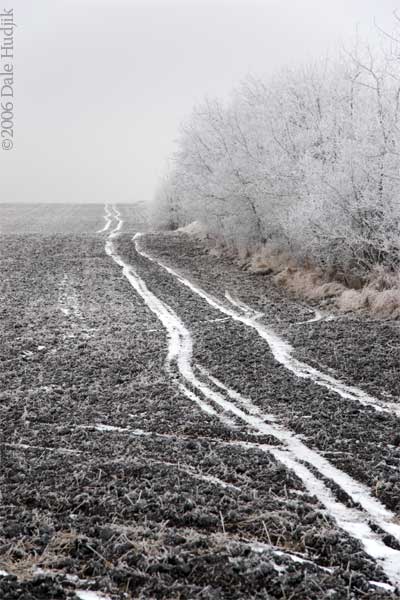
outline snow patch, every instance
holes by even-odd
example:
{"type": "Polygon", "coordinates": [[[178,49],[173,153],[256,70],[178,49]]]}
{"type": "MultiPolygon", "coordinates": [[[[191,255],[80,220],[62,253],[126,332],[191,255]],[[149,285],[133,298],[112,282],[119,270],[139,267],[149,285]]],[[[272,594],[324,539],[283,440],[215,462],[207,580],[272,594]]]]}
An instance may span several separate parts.
{"type": "Polygon", "coordinates": [[[378,582],[370,580],[369,583],[374,586],[378,587],[390,592],[395,591],[395,590],[394,586],[391,585],[386,583],[380,582],[378,582]]]}
{"type": "Polygon", "coordinates": [[[198,221],[194,221],[184,226],[183,226],[175,230],[175,232],[184,233],[193,236],[203,238],[206,236],[206,230],[204,225],[198,221]]]}
{"type": "Polygon", "coordinates": [[[105,424],[97,424],[93,427],[98,431],[102,432],[106,431],[107,432],[113,431],[120,432],[124,432],[129,431],[125,428],[117,427],[118,426],[113,426],[105,424]]]}
{"type": "Polygon", "coordinates": [[[75,590],[75,593],[80,600],[111,600],[111,598],[110,597],[100,593],[92,591],[80,590],[75,590]]]}
{"type": "Polygon", "coordinates": [[[314,323],[326,319],[325,315],[320,311],[317,309],[315,309],[314,312],[314,317],[311,318],[305,321],[301,321],[295,324],[299,325],[314,323]]]}
{"type": "Polygon", "coordinates": [[[262,543],[255,542],[250,544],[251,549],[256,552],[260,553],[267,552],[271,552],[277,556],[283,557],[288,559],[294,562],[304,564],[310,564],[326,572],[332,573],[335,572],[333,568],[326,567],[319,565],[305,556],[301,556],[297,554],[290,552],[281,550],[274,546],[262,543]]]}

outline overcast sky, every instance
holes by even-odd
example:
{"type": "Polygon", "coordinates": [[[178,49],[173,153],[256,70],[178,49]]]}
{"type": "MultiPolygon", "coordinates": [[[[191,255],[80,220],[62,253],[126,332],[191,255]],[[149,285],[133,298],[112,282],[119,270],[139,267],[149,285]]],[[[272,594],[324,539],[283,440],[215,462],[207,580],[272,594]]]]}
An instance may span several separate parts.
{"type": "Polygon", "coordinates": [[[194,104],[206,96],[227,97],[232,87],[248,74],[267,76],[285,65],[292,65],[322,56],[350,40],[359,24],[364,32],[373,26],[374,17],[381,26],[390,28],[396,0],[34,0],[5,0],[5,8],[14,8],[15,20],[18,26],[15,32],[15,147],[8,152],[0,149],[0,202],[128,202],[151,199],[159,177],[165,170],[166,160],[173,150],[180,123],[190,112],[194,104]]]}

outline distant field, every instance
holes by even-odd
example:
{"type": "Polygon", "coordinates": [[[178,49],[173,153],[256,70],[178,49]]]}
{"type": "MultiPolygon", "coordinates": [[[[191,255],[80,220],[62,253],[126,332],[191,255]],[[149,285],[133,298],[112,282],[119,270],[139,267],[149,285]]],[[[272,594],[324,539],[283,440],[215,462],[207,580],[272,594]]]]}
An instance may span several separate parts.
{"type": "Polygon", "coordinates": [[[78,204],[0,204],[0,233],[6,234],[21,233],[38,233],[42,234],[53,233],[75,233],[94,232],[102,228],[104,222],[103,215],[104,210],[102,204],[88,204],[84,205],[78,204]]]}
{"type": "MultiPolygon", "coordinates": [[[[0,204],[0,234],[44,234],[95,233],[104,227],[104,204],[8,204],[0,204]]],[[[137,231],[137,225],[145,229],[146,213],[143,203],[119,205],[125,223],[125,230],[129,231],[132,227],[137,231]],[[136,223],[139,217],[141,223],[136,223]]]]}

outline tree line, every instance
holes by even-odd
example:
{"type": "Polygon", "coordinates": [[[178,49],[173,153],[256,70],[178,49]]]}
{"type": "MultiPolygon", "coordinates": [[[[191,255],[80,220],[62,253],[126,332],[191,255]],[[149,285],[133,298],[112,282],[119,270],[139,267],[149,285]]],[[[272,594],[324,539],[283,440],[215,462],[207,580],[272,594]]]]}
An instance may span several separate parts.
{"type": "Polygon", "coordinates": [[[357,43],[334,60],[328,59],[296,69],[284,69],[267,81],[249,76],[237,86],[227,102],[207,99],[195,107],[189,119],[182,125],[171,169],[156,192],[153,215],[156,225],[173,228],[195,221],[201,222],[211,236],[237,249],[254,249],[266,244],[287,251],[300,262],[308,261],[323,268],[333,268],[366,274],[378,264],[392,271],[398,269],[400,253],[400,35],[382,33],[380,43],[373,47],[357,43]]]}

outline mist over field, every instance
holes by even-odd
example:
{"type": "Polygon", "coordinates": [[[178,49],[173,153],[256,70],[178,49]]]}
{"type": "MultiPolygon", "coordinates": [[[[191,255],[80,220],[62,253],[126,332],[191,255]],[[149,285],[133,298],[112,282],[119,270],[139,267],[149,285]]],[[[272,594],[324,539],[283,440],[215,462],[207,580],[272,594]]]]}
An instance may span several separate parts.
{"type": "Polygon", "coordinates": [[[15,29],[15,146],[12,152],[2,152],[0,162],[2,185],[1,202],[128,202],[152,199],[159,177],[163,175],[182,121],[190,114],[194,105],[207,97],[228,98],[231,91],[249,72],[258,77],[269,76],[284,66],[315,60],[333,51],[353,37],[358,26],[362,34],[374,36],[373,18],[383,27],[390,27],[395,0],[346,0],[320,2],[316,0],[224,0],[113,0],[69,0],[29,2],[14,0],[15,29]]]}

